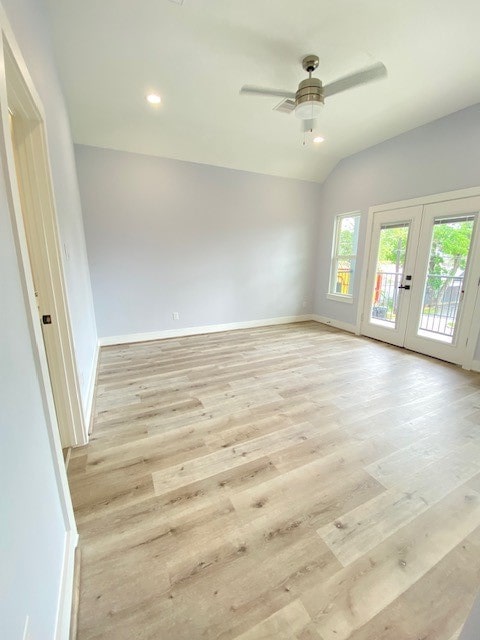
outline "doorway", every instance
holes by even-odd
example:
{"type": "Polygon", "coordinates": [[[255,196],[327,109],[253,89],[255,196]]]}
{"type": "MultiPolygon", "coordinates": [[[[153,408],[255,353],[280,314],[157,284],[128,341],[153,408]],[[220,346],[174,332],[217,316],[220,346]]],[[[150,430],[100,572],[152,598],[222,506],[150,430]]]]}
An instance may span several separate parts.
{"type": "Polygon", "coordinates": [[[480,195],[374,212],[371,228],[370,252],[366,282],[361,333],[386,342],[457,364],[464,364],[480,281],[480,195]]]}

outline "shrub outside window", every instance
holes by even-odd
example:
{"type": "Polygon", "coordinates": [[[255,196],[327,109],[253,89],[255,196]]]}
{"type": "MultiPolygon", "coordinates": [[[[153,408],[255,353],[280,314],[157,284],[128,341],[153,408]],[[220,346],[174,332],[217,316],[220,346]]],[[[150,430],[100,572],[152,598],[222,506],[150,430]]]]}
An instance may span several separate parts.
{"type": "Polygon", "coordinates": [[[329,293],[338,296],[342,296],[348,298],[352,298],[357,252],[358,238],[358,234],[360,222],[360,213],[349,213],[336,216],[331,269],[329,293]]]}

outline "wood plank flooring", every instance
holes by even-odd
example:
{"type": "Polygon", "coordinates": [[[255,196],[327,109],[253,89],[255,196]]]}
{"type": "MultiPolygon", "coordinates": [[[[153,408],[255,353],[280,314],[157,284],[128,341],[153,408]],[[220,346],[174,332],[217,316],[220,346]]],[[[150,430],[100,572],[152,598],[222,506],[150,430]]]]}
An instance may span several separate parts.
{"type": "Polygon", "coordinates": [[[78,640],[456,640],[480,583],[480,376],[435,360],[311,322],[105,348],[101,350],[93,437],[87,448],[72,450],[68,474],[82,546],[82,576],[78,625],[78,640]]]}

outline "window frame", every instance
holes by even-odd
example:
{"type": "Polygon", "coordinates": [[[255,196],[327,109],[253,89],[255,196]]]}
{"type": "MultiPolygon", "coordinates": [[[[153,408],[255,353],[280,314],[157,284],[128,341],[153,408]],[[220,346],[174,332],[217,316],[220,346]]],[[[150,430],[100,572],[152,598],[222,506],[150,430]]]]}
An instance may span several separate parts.
{"type": "Polygon", "coordinates": [[[358,239],[361,220],[361,211],[353,211],[347,213],[337,214],[335,217],[330,267],[330,271],[328,287],[327,298],[333,300],[353,304],[353,285],[356,273],[356,263],[358,255],[358,239]],[[339,255],[339,248],[341,225],[344,218],[355,218],[354,229],[354,253],[349,255],[339,255]],[[353,267],[351,271],[351,281],[352,293],[341,293],[336,291],[338,268],[338,262],[341,260],[349,260],[353,267]]]}

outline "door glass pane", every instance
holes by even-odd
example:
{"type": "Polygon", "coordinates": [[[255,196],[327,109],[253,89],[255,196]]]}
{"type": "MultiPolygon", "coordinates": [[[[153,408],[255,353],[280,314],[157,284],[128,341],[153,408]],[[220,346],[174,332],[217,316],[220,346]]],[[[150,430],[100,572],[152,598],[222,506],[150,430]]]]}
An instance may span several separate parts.
{"type": "Polygon", "coordinates": [[[376,271],[370,321],[382,326],[394,329],[397,323],[398,308],[401,291],[399,287],[402,282],[409,230],[409,223],[401,223],[389,225],[382,225],[380,232],[376,271]]]}
{"type": "Polygon", "coordinates": [[[419,336],[431,338],[451,344],[453,341],[459,308],[462,299],[464,278],[471,244],[474,221],[474,216],[463,216],[455,218],[444,218],[434,220],[431,245],[421,313],[418,331],[419,336]]]}

